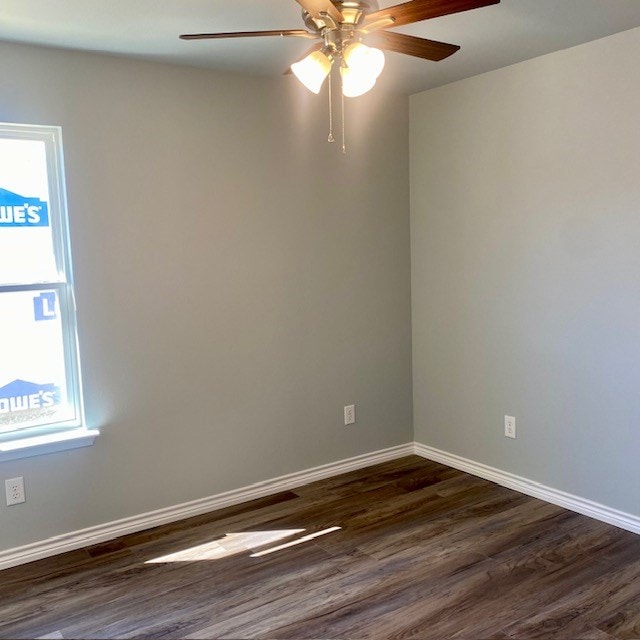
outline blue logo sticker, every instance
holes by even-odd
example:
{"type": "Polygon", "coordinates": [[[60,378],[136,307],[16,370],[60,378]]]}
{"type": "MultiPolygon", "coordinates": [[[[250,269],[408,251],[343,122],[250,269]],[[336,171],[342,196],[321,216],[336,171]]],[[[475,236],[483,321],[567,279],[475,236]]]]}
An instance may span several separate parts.
{"type": "Polygon", "coordinates": [[[33,298],[34,305],[34,313],[35,321],[40,321],[53,320],[57,318],[56,307],[56,292],[44,292],[33,298]]]}
{"type": "Polygon", "coordinates": [[[60,403],[60,392],[58,387],[52,383],[48,384],[38,384],[18,379],[0,388],[0,415],[23,411],[50,408],[60,403]]]}
{"type": "Polygon", "coordinates": [[[0,227],[45,227],[49,226],[48,204],[38,198],[27,197],[13,193],[4,189],[0,188],[0,227]]]}

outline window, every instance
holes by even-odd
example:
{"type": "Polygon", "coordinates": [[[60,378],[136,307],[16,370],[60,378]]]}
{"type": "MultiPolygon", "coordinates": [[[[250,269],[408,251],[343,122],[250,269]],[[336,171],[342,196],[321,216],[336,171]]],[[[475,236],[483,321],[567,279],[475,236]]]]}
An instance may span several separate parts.
{"type": "Polygon", "coordinates": [[[0,124],[0,459],[15,457],[29,449],[28,455],[49,451],[53,443],[78,441],[75,446],[89,444],[80,440],[96,433],[84,428],[72,274],[68,229],[60,128],[6,124],[0,124]]]}

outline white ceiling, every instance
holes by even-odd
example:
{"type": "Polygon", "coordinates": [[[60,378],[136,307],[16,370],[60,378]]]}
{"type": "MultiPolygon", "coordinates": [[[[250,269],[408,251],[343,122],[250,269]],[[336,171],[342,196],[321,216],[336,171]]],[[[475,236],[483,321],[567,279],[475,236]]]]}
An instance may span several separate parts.
{"type": "MultiPolygon", "coordinates": [[[[300,6],[293,0],[111,0],[104,2],[84,0],[3,0],[0,4],[0,39],[148,58],[241,73],[277,76],[309,46],[309,41],[295,38],[262,38],[185,42],[178,39],[180,33],[196,32],[301,28],[300,6]]],[[[435,63],[393,53],[387,54],[387,67],[379,83],[392,90],[413,93],[640,26],[640,0],[502,0],[501,4],[399,28],[402,32],[461,45],[461,51],[445,61],[435,63]]],[[[382,0],[380,7],[394,5],[394,1],[382,0]]]]}

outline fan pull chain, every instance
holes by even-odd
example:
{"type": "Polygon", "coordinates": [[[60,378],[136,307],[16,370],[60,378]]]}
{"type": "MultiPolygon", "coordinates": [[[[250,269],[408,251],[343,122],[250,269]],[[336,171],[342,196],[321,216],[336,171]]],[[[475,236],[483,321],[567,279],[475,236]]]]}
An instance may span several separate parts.
{"type": "Polygon", "coordinates": [[[346,156],[346,150],[345,117],[345,102],[344,91],[341,91],[341,95],[342,127],[342,154],[346,156]]]}
{"type": "Polygon", "coordinates": [[[335,140],[333,134],[332,100],[332,82],[331,73],[329,74],[328,83],[329,107],[329,127],[328,142],[332,144],[335,140]]]}

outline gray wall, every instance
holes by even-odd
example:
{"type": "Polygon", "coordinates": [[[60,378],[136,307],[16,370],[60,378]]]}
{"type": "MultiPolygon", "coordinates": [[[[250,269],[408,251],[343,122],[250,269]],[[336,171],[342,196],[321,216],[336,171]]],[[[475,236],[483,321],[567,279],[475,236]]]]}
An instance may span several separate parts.
{"type": "Polygon", "coordinates": [[[625,33],[411,97],[411,225],[415,436],[418,441],[635,514],[640,514],[640,202],[640,29],[625,33]],[[518,440],[503,437],[503,414],[517,417],[518,440]]]}
{"type": "Polygon", "coordinates": [[[310,95],[292,79],[249,78],[111,57],[1,44],[0,49],[0,121],[58,124],[63,127],[88,424],[104,433],[92,448],[0,464],[0,479],[24,475],[28,502],[15,507],[0,506],[0,550],[219,492],[412,440],[408,144],[408,98],[376,93],[348,104],[349,155],[326,143],[327,99],[310,95]],[[342,427],[342,406],[357,404],[357,426],[342,427]]]}

